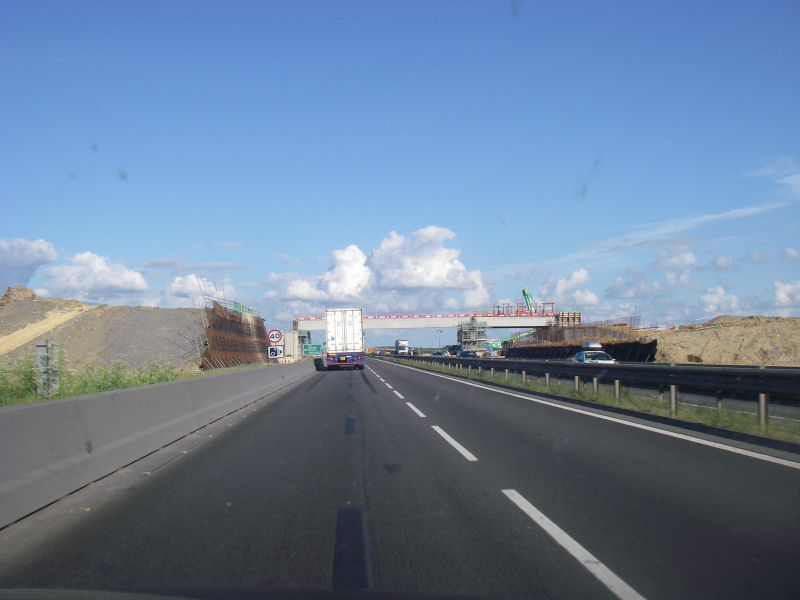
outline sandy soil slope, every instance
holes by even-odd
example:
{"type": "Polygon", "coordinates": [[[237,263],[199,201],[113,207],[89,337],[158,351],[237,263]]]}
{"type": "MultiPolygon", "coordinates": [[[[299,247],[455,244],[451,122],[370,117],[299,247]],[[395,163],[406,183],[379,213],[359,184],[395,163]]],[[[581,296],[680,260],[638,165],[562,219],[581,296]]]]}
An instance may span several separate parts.
{"type": "Polygon", "coordinates": [[[742,365],[800,366],[800,318],[792,317],[787,318],[760,316],[720,316],[704,324],[667,331],[662,331],[649,335],[646,339],[656,339],[658,347],[657,361],[664,363],[689,363],[742,365]]]}
{"type": "Polygon", "coordinates": [[[203,332],[201,312],[195,309],[172,309],[119,306],[88,306],[77,301],[27,296],[0,303],[0,367],[13,365],[24,357],[34,353],[35,344],[47,340],[58,344],[65,368],[80,370],[90,365],[109,365],[119,362],[132,369],[156,363],[186,370],[196,370],[199,364],[194,339],[203,332]]]}

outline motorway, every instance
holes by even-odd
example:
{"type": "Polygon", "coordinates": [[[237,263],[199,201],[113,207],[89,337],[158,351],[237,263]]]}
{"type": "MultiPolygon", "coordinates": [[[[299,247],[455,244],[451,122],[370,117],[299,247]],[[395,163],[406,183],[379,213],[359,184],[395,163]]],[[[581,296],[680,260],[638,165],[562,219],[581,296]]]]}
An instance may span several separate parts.
{"type": "Polygon", "coordinates": [[[0,587],[50,587],[100,589],[183,588],[250,588],[274,590],[360,590],[501,598],[799,598],[800,590],[800,457],[711,438],[551,400],[543,402],[399,365],[370,359],[364,371],[317,372],[277,398],[266,398],[0,531],[0,587]]]}

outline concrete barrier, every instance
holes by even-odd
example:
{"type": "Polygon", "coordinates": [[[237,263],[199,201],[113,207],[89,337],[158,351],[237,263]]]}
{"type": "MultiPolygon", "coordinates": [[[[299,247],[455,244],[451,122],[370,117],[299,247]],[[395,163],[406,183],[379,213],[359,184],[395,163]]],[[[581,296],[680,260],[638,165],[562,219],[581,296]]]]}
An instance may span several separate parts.
{"type": "Polygon", "coordinates": [[[221,417],[303,378],[315,370],[311,360],[235,373],[230,373],[24,405],[16,405],[0,409],[0,528],[93,481],[123,467],[221,417]]]}

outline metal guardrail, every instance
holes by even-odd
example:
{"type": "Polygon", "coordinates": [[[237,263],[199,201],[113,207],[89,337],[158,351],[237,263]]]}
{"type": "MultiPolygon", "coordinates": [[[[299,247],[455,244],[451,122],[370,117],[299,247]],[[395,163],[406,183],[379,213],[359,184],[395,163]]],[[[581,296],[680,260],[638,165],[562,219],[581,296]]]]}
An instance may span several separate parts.
{"type": "Polygon", "coordinates": [[[781,402],[800,403],[800,368],[781,368],[697,365],[671,365],[647,363],[592,364],[561,361],[490,359],[474,359],[451,357],[428,357],[414,356],[402,360],[455,366],[480,375],[484,372],[505,372],[521,374],[524,383],[527,377],[544,377],[546,386],[550,386],[551,377],[572,378],[576,392],[584,382],[592,381],[594,394],[597,395],[599,383],[613,383],[615,396],[619,400],[623,386],[634,384],[651,386],[670,394],[670,414],[676,417],[679,391],[683,389],[702,392],[721,398],[722,394],[750,395],[758,400],[758,413],[760,429],[766,431],[769,397],[780,398],[781,402]]]}

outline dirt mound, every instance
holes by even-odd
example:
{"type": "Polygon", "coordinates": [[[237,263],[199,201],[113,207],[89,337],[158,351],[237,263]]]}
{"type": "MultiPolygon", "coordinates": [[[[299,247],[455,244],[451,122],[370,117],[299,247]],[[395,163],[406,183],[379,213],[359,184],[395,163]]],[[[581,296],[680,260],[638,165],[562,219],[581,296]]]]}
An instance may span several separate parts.
{"type": "Polygon", "coordinates": [[[8,287],[6,291],[2,297],[0,297],[0,306],[5,306],[19,300],[34,300],[37,296],[31,289],[23,286],[16,286],[12,287],[8,287]]]}
{"type": "Polygon", "coordinates": [[[202,313],[196,309],[171,309],[117,306],[91,307],[72,300],[35,298],[18,300],[0,307],[0,366],[10,366],[34,352],[35,344],[46,340],[58,344],[65,368],[80,370],[90,365],[105,366],[121,361],[129,370],[157,363],[184,370],[194,370],[198,368],[199,361],[195,339],[203,333],[202,313]]]}
{"type": "Polygon", "coordinates": [[[686,326],[673,330],[663,331],[647,336],[647,340],[656,339],[658,349],[656,360],[663,363],[689,363],[742,365],[800,366],[800,318],[788,318],[760,316],[719,316],[701,325],[686,326]]]}

